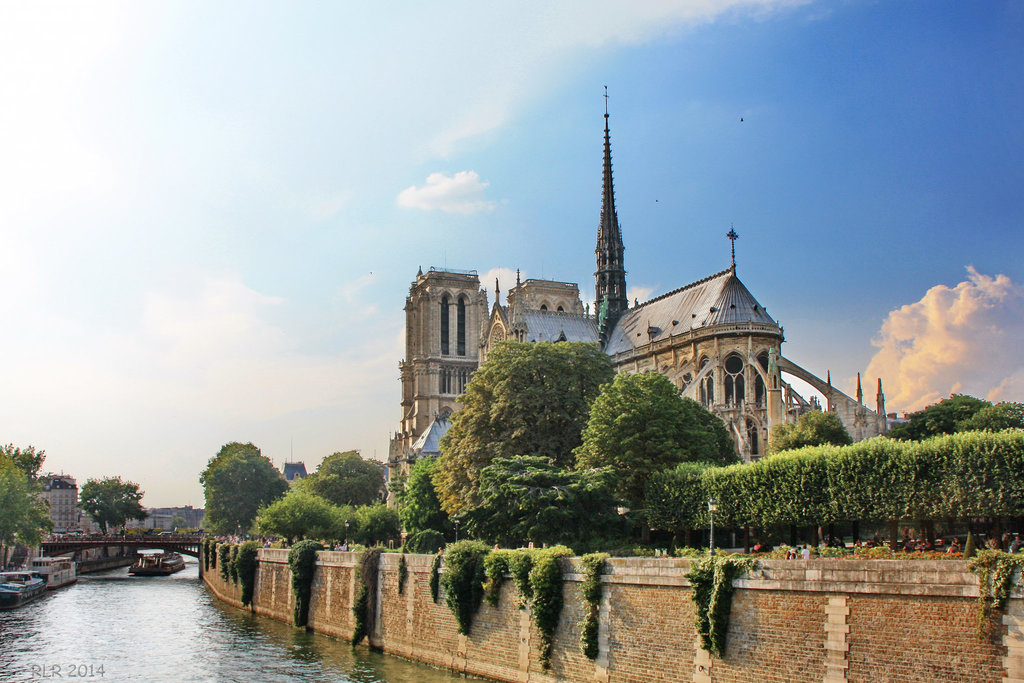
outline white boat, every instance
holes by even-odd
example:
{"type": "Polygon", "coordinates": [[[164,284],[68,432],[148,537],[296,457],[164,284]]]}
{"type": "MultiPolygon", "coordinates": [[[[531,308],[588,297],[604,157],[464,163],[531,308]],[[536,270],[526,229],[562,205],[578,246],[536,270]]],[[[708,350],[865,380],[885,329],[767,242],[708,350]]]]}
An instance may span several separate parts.
{"type": "Polygon", "coordinates": [[[0,572],[0,609],[11,609],[22,605],[38,597],[47,591],[45,581],[32,572],[25,571],[0,572]]]}
{"type": "Polygon", "coordinates": [[[37,557],[32,560],[30,570],[40,575],[46,582],[46,588],[52,590],[73,583],[77,581],[77,564],[68,557],[37,557]]]}

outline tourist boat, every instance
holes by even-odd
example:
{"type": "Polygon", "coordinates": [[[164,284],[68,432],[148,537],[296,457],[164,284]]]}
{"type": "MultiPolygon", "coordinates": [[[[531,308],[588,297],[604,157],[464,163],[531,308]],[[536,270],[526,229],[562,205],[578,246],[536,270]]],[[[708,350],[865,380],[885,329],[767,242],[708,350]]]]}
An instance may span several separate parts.
{"type": "Polygon", "coordinates": [[[73,583],[77,581],[77,564],[68,557],[37,557],[32,560],[30,570],[45,580],[47,589],[52,590],[73,583]]]}
{"type": "Polygon", "coordinates": [[[45,593],[46,589],[46,582],[33,572],[25,571],[12,571],[8,572],[0,572],[0,609],[10,609],[21,606],[45,593]]]}
{"type": "Polygon", "coordinates": [[[152,553],[140,554],[139,559],[129,568],[129,574],[140,576],[166,576],[185,569],[185,561],[180,554],[173,552],[164,552],[162,553],[152,553]]]}

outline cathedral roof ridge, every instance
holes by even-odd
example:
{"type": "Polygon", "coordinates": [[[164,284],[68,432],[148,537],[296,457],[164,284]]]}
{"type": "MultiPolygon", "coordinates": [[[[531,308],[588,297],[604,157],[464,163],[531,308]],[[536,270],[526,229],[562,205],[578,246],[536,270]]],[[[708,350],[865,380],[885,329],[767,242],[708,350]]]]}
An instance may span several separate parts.
{"type": "Polygon", "coordinates": [[[739,280],[732,268],[726,269],[665,293],[642,303],[631,310],[636,310],[664,299],[687,289],[703,284],[727,274],[731,274],[739,280]]]}

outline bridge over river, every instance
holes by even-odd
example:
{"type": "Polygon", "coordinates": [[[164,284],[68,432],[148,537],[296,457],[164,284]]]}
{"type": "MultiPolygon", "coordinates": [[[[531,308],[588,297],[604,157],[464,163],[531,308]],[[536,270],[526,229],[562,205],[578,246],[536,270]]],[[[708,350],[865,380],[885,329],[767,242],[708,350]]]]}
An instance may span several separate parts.
{"type": "Polygon", "coordinates": [[[94,548],[109,547],[158,549],[176,552],[198,558],[200,547],[204,537],[200,535],[169,535],[128,534],[124,535],[82,535],[50,537],[39,545],[46,556],[56,556],[94,548]]]}

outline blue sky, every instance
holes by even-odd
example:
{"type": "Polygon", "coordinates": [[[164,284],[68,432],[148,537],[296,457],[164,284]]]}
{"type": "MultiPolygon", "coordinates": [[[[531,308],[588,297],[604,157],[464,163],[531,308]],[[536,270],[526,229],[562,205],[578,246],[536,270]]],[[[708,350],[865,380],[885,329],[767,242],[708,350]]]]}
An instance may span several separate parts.
{"type": "Polygon", "coordinates": [[[330,452],[351,448],[384,459],[390,432],[397,428],[404,297],[419,265],[477,269],[489,290],[513,273],[575,281],[592,297],[593,249],[600,203],[603,85],[609,86],[616,193],[633,297],[655,296],[729,266],[729,224],[736,226],[739,276],[786,330],[785,355],[851,391],[858,370],[870,388],[881,374],[891,410],[915,409],[957,390],[1001,400],[1024,400],[1022,249],[1024,245],[1024,5],[1015,2],[667,1],[660,2],[372,3],[2,3],[0,11],[0,308],[7,332],[0,336],[0,441],[46,449],[47,466],[81,478],[119,474],[141,483],[148,505],[202,504],[197,474],[225,441],[253,441],[279,464],[291,456],[313,467],[330,452]]]}

